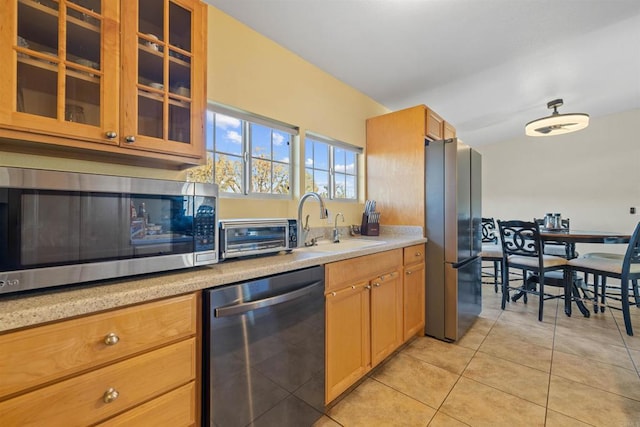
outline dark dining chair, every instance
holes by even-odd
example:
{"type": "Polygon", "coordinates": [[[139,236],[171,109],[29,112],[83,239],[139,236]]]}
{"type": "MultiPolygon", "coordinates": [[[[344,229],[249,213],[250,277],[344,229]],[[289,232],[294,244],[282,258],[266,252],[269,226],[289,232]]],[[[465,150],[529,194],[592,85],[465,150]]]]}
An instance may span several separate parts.
{"type": "Polygon", "coordinates": [[[501,275],[503,255],[501,246],[498,242],[498,236],[494,218],[486,218],[482,217],[482,235],[481,240],[482,244],[481,257],[482,261],[490,262],[490,265],[482,268],[491,270],[487,273],[483,272],[483,277],[492,277],[492,282],[482,282],[485,283],[494,284],[494,290],[497,294],[501,275]]]}
{"type": "MultiPolygon", "coordinates": [[[[621,307],[606,305],[622,311],[626,331],[629,336],[633,335],[630,313],[629,290],[633,292],[636,305],[638,305],[638,281],[640,277],[640,221],[636,226],[628,245],[625,254],[622,258],[615,256],[582,256],[569,261],[568,266],[571,271],[589,273],[601,278],[599,289],[603,305],[608,298],[621,302],[621,307]],[[614,278],[620,281],[619,287],[606,284],[606,278],[614,278]],[[611,291],[616,288],[615,294],[611,291]]],[[[596,298],[598,294],[597,279],[594,283],[596,298]]]]}
{"type": "Polygon", "coordinates": [[[565,312],[570,315],[571,291],[566,259],[562,257],[543,254],[543,242],[540,236],[539,226],[535,221],[531,222],[518,220],[504,221],[497,220],[502,244],[503,258],[502,282],[503,290],[501,308],[505,309],[510,290],[517,290],[525,294],[534,294],[539,296],[538,320],[543,321],[544,300],[565,298],[565,312]],[[556,286],[558,282],[554,280],[548,283],[544,280],[545,274],[561,270],[563,274],[562,287],[564,291],[562,295],[558,295],[545,292],[545,284],[556,286]],[[517,288],[511,288],[508,280],[510,268],[522,270],[529,272],[523,287],[517,288]]]}

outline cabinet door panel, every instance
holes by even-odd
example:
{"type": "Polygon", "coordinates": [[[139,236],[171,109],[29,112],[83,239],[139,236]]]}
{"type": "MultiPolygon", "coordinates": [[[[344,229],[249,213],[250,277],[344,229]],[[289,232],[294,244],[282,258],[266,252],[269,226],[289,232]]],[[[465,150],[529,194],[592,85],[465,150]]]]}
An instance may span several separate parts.
{"type": "Polygon", "coordinates": [[[119,34],[118,29],[119,9],[118,2],[95,0],[86,3],[74,2],[40,2],[33,0],[19,0],[15,2],[4,2],[8,5],[0,18],[0,27],[9,44],[0,49],[3,58],[14,58],[15,62],[3,70],[3,81],[0,85],[0,97],[6,114],[0,114],[0,126],[14,130],[115,144],[106,134],[111,131],[118,132],[117,100],[119,55],[112,48],[118,45],[119,34]]]}
{"type": "Polygon", "coordinates": [[[334,399],[365,374],[370,364],[369,325],[369,292],[365,281],[340,291],[328,293],[326,297],[326,380],[325,390],[327,403],[334,399]]]}
{"type": "Polygon", "coordinates": [[[425,129],[425,133],[427,137],[433,140],[439,140],[443,139],[444,133],[444,120],[436,113],[427,107],[425,121],[426,119],[425,129]]]}
{"type": "Polygon", "coordinates": [[[423,331],[425,319],[425,263],[420,263],[407,266],[404,271],[403,296],[404,306],[404,325],[403,329],[404,333],[403,340],[406,341],[415,335],[423,331]]]}
{"type": "Polygon", "coordinates": [[[371,299],[371,352],[372,366],[376,365],[393,352],[402,343],[402,282],[399,272],[395,272],[381,276],[372,282],[371,299]]]}
{"type": "Polygon", "coordinates": [[[199,158],[204,157],[204,113],[206,106],[205,65],[206,57],[206,6],[196,0],[138,0],[123,2],[123,97],[121,118],[123,123],[122,147],[199,158]]]}

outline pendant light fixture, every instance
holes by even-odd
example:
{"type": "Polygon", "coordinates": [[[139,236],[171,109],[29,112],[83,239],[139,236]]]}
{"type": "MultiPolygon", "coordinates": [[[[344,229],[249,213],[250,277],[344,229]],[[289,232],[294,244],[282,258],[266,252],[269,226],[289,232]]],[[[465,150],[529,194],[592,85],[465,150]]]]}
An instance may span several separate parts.
{"type": "Polygon", "coordinates": [[[569,133],[577,131],[586,128],[589,123],[589,115],[582,113],[560,114],[557,109],[564,104],[562,99],[556,99],[547,103],[548,109],[553,109],[553,113],[547,117],[537,119],[526,124],[524,133],[528,136],[550,136],[569,133]]]}

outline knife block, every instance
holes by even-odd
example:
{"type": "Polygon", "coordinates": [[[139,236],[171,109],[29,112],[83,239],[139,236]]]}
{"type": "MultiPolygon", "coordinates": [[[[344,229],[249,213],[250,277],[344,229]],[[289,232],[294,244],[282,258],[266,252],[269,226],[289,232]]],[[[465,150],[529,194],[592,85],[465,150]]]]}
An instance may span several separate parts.
{"type": "Polygon", "coordinates": [[[368,223],[369,219],[368,214],[363,213],[361,227],[360,232],[361,230],[361,235],[372,236],[379,236],[379,222],[372,223],[368,223]]]}

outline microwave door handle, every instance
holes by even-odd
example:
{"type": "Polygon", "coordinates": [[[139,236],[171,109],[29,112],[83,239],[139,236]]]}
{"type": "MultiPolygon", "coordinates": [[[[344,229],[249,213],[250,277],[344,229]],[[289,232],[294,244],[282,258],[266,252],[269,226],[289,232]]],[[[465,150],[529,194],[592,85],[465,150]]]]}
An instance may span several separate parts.
{"type": "Polygon", "coordinates": [[[272,306],[297,299],[307,295],[313,291],[317,287],[323,284],[323,281],[317,281],[305,287],[287,293],[278,295],[264,299],[250,302],[221,307],[214,310],[214,316],[218,318],[243,314],[261,308],[272,306]]]}

